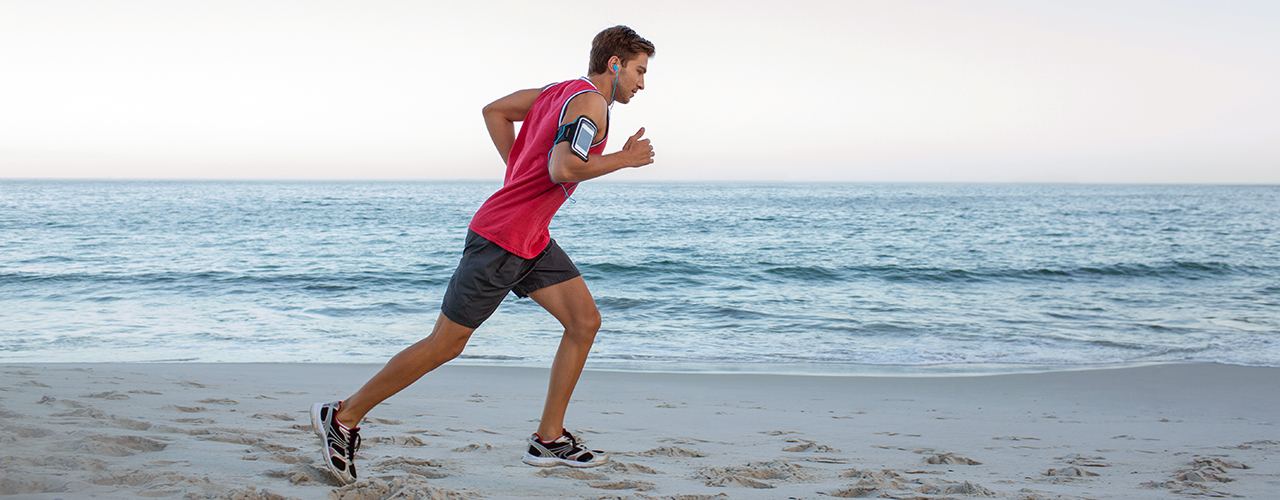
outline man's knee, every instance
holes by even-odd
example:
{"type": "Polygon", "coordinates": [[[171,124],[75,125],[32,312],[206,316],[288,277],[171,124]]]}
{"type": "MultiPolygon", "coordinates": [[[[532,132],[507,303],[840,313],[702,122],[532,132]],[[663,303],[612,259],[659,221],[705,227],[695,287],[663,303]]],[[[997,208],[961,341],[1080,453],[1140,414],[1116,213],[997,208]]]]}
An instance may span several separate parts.
{"type": "Polygon", "coordinates": [[[461,355],[469,340],[471,334],[474,330],[462,326],[453,322],[442,315],[435,329],[428,339],[433,343],[432,348],[444,354],[447,360],[451,360],[461,355]]]}
{"type": "Polygon", "coordinates": [[[600,328],[601,328],[602,320],[599,310],[593,309],[591,311],[582,313],[576,316],[573,320],[572,324],[567,326],[566,330],[566,334],[585,341],[592,341],[600,328]]]}
{"type": "Polygon", "coordinates": [[[468,336],[460,339],[449,339],[444,347],[444,351],[448,360],[453,360],[462,354],[467,344],[468,336]]]}

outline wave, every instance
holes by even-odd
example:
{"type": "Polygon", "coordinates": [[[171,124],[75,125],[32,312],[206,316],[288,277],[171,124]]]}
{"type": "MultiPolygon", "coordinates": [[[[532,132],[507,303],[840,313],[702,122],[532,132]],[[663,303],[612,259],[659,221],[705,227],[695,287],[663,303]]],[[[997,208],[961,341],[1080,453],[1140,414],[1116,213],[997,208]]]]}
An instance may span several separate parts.
{"type": "MultiPolygon", "coordinates": [[[[594,279],[658,278],[679,280],[685,284],[696,287],[708,284],[692,276],[709,276],[733,282],[758,278],[766,281],[831,283],[870,280],[912,283],[974,283],[1009,280],[1024,281],[1050,281],[1131,278],[1178,280],[1195,280],[1277,273],[1275,268],[1221,263],[1176,261],[1152,264],[1126,263],[1068,268],[958,268],[891,266],[828,266],[782,265],[764,262],[749,266],[707,266],[684,261],[665,260],[626,265],[605,262],[578,265],[584,274],[594,279]]],[[[367,286],[420,288],[447,284],[450,269],[432,266],[418,271],[365,271],[346,273],[280,273],[256,271],[178,271],[123,274],[84,272],[46,273],[34,272],[0,272],[0,285],[16,283],[67,283],[148,284],[207,283],[220,285],[299,286],[307,290],[321,292],[350,292],[367,286]]],[[[40,257],[40,263],[63,262],[60,257],[40,257]]],[[[1264,294],[1275,294],[1279,288],[1267,287],[1259,291],[1264,294]]]]}
{"type": "Polygon", "coordinates": [[[619,276],[655,276],[678,275],[697,275],[711,273],[712,270],[692,263],[678,261],[664,260],[631,265],[609,263],[611,262],[579,264],[577,265],[584,273],[589,271],[606,277],[619,276]]]}
{"type": "Polygon", "coordinates": [[[433,314],[439,311],[437,307],[430,307],[414,306],[393,302],[386,302],[364,307],[328,307],[308,309],[301,312],[331,317],[360,317],[368,315],[377,316],[387,314],[395,315],[406,314],[433,314]]]}
{"type": "Polygon", "coordinates": [[[448,284],[448,278],[432,277],[417,273],[396,272],[392,273],[379,273],[371,272],[348,274],[246,274],[238,272],[204,271],[200,272],[164,272],[129,274],[92,273],[84,272],[62,273],[0,273],[0,284],[17,283],[90,283],[143,285],[208,283],[221,286],[230,285],[260,285],[264,286],[299,285],[305,289],[315,291],[351,291],[365,286],[402,286],[417,287],[448,284]]]}
{"type": "Polygon", "coordinates": [[[1261,272],[1272,272],[1276,270],[1251,266],[1232,265],[1218,262],[1189,262],[1175,261],[1161,264],[1145,264],[1127,263],[1069,268],[988,268],[966,269],[929,267],[861,266],[828,267],[820,266],[777,266],[766,263],[760,263],[768,267],[762,271],[766,276],[792,280],[828,282],[874,279],[897,282],[969,283],[1006,280],[1037,281],[1092,279],[1113,277],[1175,279],[1205,279],[1254,274],[1261,272]]]}

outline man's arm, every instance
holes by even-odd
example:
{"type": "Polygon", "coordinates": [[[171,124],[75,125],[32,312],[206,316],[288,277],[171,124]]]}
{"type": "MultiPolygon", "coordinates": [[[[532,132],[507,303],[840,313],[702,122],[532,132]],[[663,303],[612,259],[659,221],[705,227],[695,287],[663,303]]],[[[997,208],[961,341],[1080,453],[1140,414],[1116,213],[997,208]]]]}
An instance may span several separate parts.
{"type": "MultiPolygon", "coordinates": [[[[642,127],[636,134],[628,138],[621,151],[606,155],[591,154],[585,162],[569,151],[569,142],[556,143],[552,150],[549,167],[551,179],[557,183],[578,182],[602,176],[623,168],[638,167],[652,163],[654,152],[649,139],[641,139],[645,129],[642,127]]],[[[581,116],[586,116],[599,125],[604,124],[607,117],[607,106],[602,96],[596,93],[584,93],[572,99],[567,106],[562,125],[569,123],[581,116]]],[[[605,126],[599,126],[598,137],[606,133],[605,126]]]]}
{"type": "Polygon", "coordinates": [[[518,91],[497,100],[485,106],[482,111],[488,131],[495,146],[506,164],[515,139],[514,122],[523,120],[540,93],[543,89],[528,89],[518,91]]]}

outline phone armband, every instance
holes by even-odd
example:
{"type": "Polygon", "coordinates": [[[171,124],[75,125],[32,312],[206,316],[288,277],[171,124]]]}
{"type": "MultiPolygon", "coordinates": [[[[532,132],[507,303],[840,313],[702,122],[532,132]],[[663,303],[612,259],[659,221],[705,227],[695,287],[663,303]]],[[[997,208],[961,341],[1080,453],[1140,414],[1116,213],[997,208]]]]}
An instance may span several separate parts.
{"type": "Polygon", "coordinates": [[[569,142],[570,151],[584,162],[588,160],[588,153],[598,129],[597,125],[589,118],[584,115],[559,127],[556,137],[555,144],[562,142],[569,142]]]}

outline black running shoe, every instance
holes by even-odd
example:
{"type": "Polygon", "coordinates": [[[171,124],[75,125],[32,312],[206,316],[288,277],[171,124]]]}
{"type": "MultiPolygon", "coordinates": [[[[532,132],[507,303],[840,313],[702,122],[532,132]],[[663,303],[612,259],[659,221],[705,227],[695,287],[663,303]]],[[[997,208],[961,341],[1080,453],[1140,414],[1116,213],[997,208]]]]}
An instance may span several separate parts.
{"type": "Polygon", "coordinates": [[[314,429],[323,442],[322,449],[322,457],[329,469],[338,479],[342,484],[350,484],[356,482],[356,471],[354,465],[355,453],[359,450],[360,444],[359,428],[348,428],[338,422],[336,416],[341,406],[341,401],[332,403],[315,403],[311,409],[311,417],[314,429]]]}
{"type": "Polygon", "coordinates": [[[548,444],[543,444],[538,438],[537,434],[530,436],[528,450],[523,458],[523,462],[530,465],[545,467],[564,465],[579,468],[595,467],[607,463],[609,459],[608,455],[601,451],[587,449],[571,434],[566,430],[561,437],[548,444]]]}

